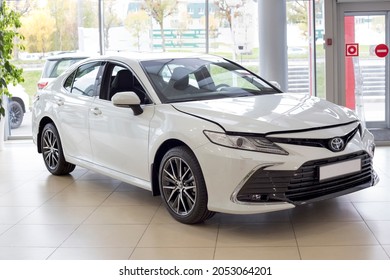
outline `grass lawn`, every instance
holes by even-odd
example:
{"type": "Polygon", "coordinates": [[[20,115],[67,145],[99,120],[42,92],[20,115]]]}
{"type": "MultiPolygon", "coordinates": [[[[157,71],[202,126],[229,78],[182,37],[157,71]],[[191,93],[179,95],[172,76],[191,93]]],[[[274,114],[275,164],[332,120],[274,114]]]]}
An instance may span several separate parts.
{"type": "Polygon", "coordinates": [[[30,71],[25,71],[23,72],[24,82],[20,84],[24,87],[24,88],[26,92],[30,97],[30,101],[32,98],[37,90],[37,83],[41,75],[41,70],[32,70],[30,71]]]}

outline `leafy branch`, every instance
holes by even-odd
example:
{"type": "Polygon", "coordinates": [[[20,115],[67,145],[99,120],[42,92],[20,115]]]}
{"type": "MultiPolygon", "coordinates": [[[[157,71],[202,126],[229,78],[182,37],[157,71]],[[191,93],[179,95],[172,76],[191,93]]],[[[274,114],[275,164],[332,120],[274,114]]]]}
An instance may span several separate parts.
{"type": "Polygon", "coordinates": [[[22,39],[22,37],[17,31],[21,26],[20,15],[14,11],[8,8],[5,1],[1,0],[0,7],[0,119],[5,116],[4,101],[4,96],[11,97],[11,95],[8,89],[7,84],[12,83],[15,85],[23,81],[22,73],[23,69],[14,66],[11,62],[13,51],[15,47],[23,51],[23,46],[15,41],[22,39]]]}

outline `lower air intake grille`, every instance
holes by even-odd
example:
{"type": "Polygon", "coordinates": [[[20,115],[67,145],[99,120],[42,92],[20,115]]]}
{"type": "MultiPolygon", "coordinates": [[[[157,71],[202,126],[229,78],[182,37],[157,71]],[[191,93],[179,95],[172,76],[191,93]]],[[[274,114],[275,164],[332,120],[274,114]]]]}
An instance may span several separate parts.
{"type": "Polygon", "coordinates": [[[371,186],[373,177],[372,158],[364,151],[360,152],[327,159],[317,160],[307,162],[295,171],[269,171],[262,169],[256,171],[240,190],[237,196],[237,200],[245,202],[260,202],[287,201],[299,204],[309,201],[313,201],[322,197],[330,197],[334,194],[339,193],[348,193],[353,191],[371,186]],[[360,173],[353,173],[321,181],[319,179],[319,167],[325,165],[347,161],[353,159],[360,159],[362,168],[360,173]]]}

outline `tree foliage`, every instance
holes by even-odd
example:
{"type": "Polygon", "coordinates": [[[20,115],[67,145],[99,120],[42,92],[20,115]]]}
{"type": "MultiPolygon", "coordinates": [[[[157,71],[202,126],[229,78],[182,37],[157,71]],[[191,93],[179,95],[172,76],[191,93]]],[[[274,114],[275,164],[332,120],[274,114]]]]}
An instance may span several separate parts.
{"type": "Polygon", "coordinates": [[[55,27],[55,19],[52,17],[47,9],[38,9],[33,11],[26,17],[22,18],[22,27],[20,31],[25,39],[25,43],[27,51],[32,52],[39,52],[43,54],[43,55],[48,51],[52,50],[52,42],[51,38],[56,30],[55,27]]]}
{"type": "Polygon", "coordinates": [[[291,24],[296,24],[299,28],[301,31],[303,36],[308,37],[308,19],[309,5],[308,1],[291,1],[287,2],[287,22],[291,24]]]}
{"type": "Polygon", "coordinates": [[[104,39],[105,49],[109,49],[109,31],[112,27],[117,26],[119,26],[120,22],[120,20],[117,14],[114,10],[114,7],[116,3],[116,0],[108,0],[104,1],[104,39]]]}
{"type": "Polygon", "coordinates": [[[77,49],[78,43],[77,18],[77,4],[76,0],[52,0],[48,2],[48,6],[51,14],[55,21],[55,27],[56,31],[53,35],[53,44],[51,47],[55,50],[61,50],[65,51],[77,49]]]}
{"type": "Polygon", "coordinates": [[[236,18],[242,15],[242,13],[241,9],[245,4],[246,0],[237,0],[233,1],[225,0],[214,0],[214,4],[217,8],[217,16],[224,20],[228,23],[229,28],[231,29],[233,28],[232,21],[233,23],[233,18],[236,18]]]}
{"type": "Polygon", "coordinates": [[[133,36],[137,38],[137,49],[140,50],[140,39],[142,34],[149,28],[148,24],[149,20],[149,16],[148,15],[144,10],[140,10],[140,11],[128,14],[125,20],[125,26],[133,36]]]}
{"type": "Polygon", "coordinates": [[[175,12],[178,2],[177,0],[145,0],[143,5],[145,5],[143,7],[148,14],[153,17],[160,27],[161,36],[162,40],[162,48],[164,52],[165,50],[165,44],[164,25],[164,21],[165,17],[172,15],[175,12]]]}
{"type": "Polygon", "coordinates": [[[15,39],[22,38],[17,29],[21,27],[20,16],[17,12],[10,10],[4,1],[0,0],[1,1],[0,6],[0,119],[5,115],[5,111],[3,105],[3,96],[11,97],[7,87],[7,84],[11,83],[15,84],[23,81],[22,74],[22,69],[15,66],[11,63],[14,48],[23,49],[23,46],[17,43],[15,43],[15,39]]]}

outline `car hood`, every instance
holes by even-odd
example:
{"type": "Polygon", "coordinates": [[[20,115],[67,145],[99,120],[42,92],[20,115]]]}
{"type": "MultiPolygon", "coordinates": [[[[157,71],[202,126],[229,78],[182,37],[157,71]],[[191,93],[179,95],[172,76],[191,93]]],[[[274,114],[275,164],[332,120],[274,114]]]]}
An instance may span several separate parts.
{"type": "Polygon", "coordinates": [[[357,120],[357,116],[350,110],[344,107],[339,106],[319,98],[298,94],[277,94],[246,97],[230,98],[202,101],[198,101],[178,103],[172,104],[176,109],[182,112],[190,114],[216,123],[223,127],[226,131],[250,133],[259,133],[263,134],[273,132],[282,132],[315,128],[338,125],[349,123],[357,120]]]}

